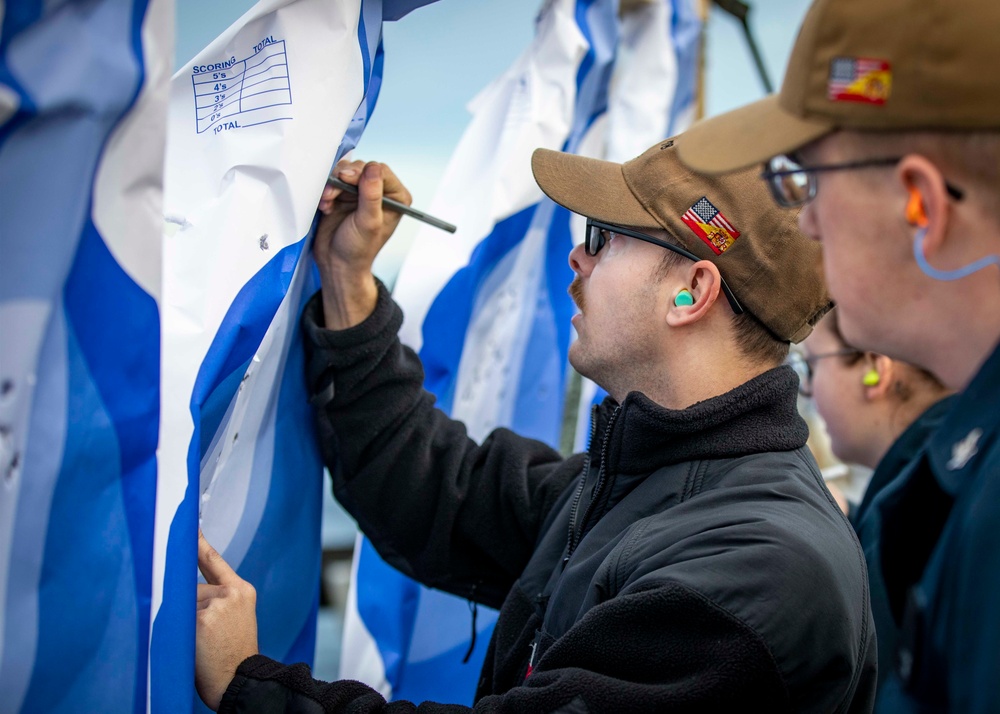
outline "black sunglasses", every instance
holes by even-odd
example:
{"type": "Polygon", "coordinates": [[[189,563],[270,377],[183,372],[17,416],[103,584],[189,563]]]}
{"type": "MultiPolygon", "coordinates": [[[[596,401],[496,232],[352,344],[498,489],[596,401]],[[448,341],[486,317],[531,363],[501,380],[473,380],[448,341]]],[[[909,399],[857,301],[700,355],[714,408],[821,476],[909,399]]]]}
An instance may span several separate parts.
{"type": "MultiPolygon", "coordinates": [[[[588,255],[596,256],[606,243],[608,239],[604,232],[614,233],[635,238],[659,246],[696,262],[703,259],[677,245],[672,244],[640,232],[588,218],[586,226],[585,249],[588,255]]],[[[724,279],[720,274],[721,288],[735,314],[742,314],[744,310],[724,279]]]]}

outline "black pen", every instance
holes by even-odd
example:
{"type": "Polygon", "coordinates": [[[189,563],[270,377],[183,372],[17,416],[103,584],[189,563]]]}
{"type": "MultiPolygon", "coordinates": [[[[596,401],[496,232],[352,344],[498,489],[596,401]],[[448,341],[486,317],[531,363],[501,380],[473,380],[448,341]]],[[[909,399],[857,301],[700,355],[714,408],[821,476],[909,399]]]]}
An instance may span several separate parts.
{"type": "MultiPolygon", "coordinates": [[[[422,212],[418,210],[387,197],[383,197],[382,202],[385,207],[403,214],[411,216],[428,224],[446,231],[450,233],[455,233],[457,229],[456,226],[422,212]]],[[[356,195],[358,194],[358,190],[357,186],[347,183],[331,175],[328,178],[328,183],[337,188],[356,195]]]]}

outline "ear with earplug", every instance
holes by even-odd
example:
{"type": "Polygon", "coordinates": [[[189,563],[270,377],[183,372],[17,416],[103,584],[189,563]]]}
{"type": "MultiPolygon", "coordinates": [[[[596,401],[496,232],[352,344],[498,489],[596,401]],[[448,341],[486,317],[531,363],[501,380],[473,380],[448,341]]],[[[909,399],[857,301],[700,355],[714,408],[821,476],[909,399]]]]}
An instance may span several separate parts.
{"type": "Polygon", "coordinates": [[[675,298],[674,301],[675,306],[680,307],[690,306],[694,304],[694,297],[688,289],[682,289],[675,298]]]}
{"type": "Polygon", "coordinates": [[[880,376],[877,370],[873,367],[866,371],[866,372],[863,376],[862,382],[864,386],[869,387],[877,386],[880,382],[880,376]]]}
{"type": "Polygon", "coordinates": [[[917,188],[911,186],[909,189],[909,197],[905,211],[907,221],[911,224],[922,228],[928,226],[928,220],[925,211],[922,196],[917,188]]]}

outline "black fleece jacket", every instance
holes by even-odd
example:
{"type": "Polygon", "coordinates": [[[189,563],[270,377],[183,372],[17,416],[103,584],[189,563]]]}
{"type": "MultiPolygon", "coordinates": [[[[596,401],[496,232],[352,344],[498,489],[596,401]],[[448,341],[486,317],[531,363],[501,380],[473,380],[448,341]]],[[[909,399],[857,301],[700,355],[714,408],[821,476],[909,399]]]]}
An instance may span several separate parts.
{"type": "MultiPolygon", "coordinates": [[[[396,338],[402,314],[382,286],[376,311],[361,325],[337,333],[323,330],[320,300],[313,298],[304,315],[310,379],[325,459],[333,476],[335,493],[388,563],[426,584],[500,608],[473,712],[868,712],[874,695],[876,655],[863,556],[850,526],[829,496],[805,444],[807,429],[795,409],[796,378],[789,368],[773,369],[728,393],[682,410],[665,410],[638,392],[598,408],[590,452],[565,459],[545,445],[498,428],[479,446],[467,437],[464,426],[434,408],[418,358],[396,338]]],[[[245,660],[225,695],[220,712],[459,712],[469,708],[450,704],[386,702],[373,689],[355,682],[322,683],[312,679],[305,665],[285,666],[260,655],[245,660]]]]}

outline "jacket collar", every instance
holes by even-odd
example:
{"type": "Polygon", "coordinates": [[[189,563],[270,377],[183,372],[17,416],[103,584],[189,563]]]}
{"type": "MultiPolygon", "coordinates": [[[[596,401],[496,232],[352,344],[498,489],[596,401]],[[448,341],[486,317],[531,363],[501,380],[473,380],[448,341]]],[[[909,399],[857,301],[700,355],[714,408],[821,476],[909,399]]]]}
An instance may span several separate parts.
{"type": "Polygon", "coordinates": [[[797,376],[789,366],[780,366],[763,373],[725,394],[700,402],[681,410],[666,409],[639,392],[632,392],[625,398],[608,434],[607,427],[617,403],[609,397],[596,410],[597,427],[590,449],[592,462],[599,462],[605,437],[607,441],[607,467],[618,473],[640,474],[673,464],[705,459],[729,458],[764,452],[792,450],[805,445],[809,430],[797,410],[797,376]]]}
{"type": "Polygon", "coordinates": [[[932,405],[904,430],[878,463],[870,480],[860,504],[851,517],[852,523],[860,526],[878,495],[885,488],[913,462],[921,455],[931,436],[939,428],[958,396],[950,395],[932,405]]]}
{"type": "Polygon", "coordinates": [[[928,455],[936,478],[940,486],[950,495],[955,496],[967,480],[966,474],[978,471],[977,465],[995,445],[1000,421],[997,417],[996,397],[1000,390],[1000,346],[998,346],[984,364],[968,386],[956,399],[940,427],[935,433],[928,446],[928,455]]]}

